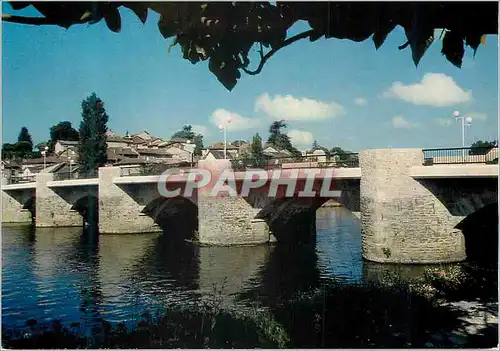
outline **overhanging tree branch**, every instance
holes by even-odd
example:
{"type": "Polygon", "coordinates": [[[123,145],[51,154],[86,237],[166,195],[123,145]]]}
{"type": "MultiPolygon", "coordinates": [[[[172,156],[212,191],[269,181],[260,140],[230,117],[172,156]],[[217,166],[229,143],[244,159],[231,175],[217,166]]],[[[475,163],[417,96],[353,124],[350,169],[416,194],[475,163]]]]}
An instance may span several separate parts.
{"type": "Polygon", "coordinates": [[[303,32],[285,40],[280,46],[274,48],[264,55],[262,49],[259,51],[261,56],[261,60],[256,70],[252,71],[247,69],[248,68],[242,67],[244,72],[250,75],[256,75],[260,73],[263,67],[267,60],[273,56],[276,52],[285,47],[297,41],[308,37],[316,31],[312,30],[309,30],[304,32],[303,32]]]}
{"type": "Polygon", "coordinates": [[[21,24],[36,25],[40,26],[41,25],[56,25],[66,27],[68,27],[73,24],[80,24],[87,23],[88,19],[72,21],[70,24],[64,24],[60,22],[49,19],[45,17],[28,17],[5,14],[2,14],[2,21],[13,23],[21,24]]]}

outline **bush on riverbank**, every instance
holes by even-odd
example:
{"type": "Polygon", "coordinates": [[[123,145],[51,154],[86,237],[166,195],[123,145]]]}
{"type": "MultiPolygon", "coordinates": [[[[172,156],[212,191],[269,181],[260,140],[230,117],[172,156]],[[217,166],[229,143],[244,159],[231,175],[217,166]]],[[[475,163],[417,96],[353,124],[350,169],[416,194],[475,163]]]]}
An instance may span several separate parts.
{"type": "MultiPolygon", "coordinates": [[[[417,282],[404,281],[396,276],[387,277],[382,285],[377,283],[345,285],[332,282],[307,293],[297,293],[286,298],[266,298],[267,294],[256,290],[250,300],[260,302],[268,311],[259,310],[255,308],[243,311],[232,311],[221,308],[221,296],[214,296],[199,306],[187,309],[178,308],[169,310],[161,316],[154,318],[146,314],[134,328],[127,329],[123,323],[113,327],[104,321],[92,331],[92,338],[82,337],[77,325],[67,328],[62,327],[60,323],[55,323],[50,330],[42,330],[32,321],[29,335],[4,335],[2,345],[8,348],[183,348],[359,348],[447,347],[458,346],[453,339],[453,332],[463,327],[464,311],[455,310],[443,305],[438,297],[442,290],[433,286],[435,281],[426,276],[417,282]]],[[[494,326],[488,326],[487,331],[468,338],[461,346],[474,347],[494,347],[498,341],[494,326]]],[[[460,282],[464,279],[460,274],[449,271],[444,279],[451,282],[460,282]]]]}
{"type": "Polygon", "coordinates": [[[250,314],[242,314],[225,311],[219,311],[215,314],[193,309],[185,309],[171,310],[159,317],[153,318],[146,315],[135,327],[128,329],[122,322],[114,327],[106,321],[101,321],[101,325],[92,328],[92,337],[82,336],[76,323],[72,324],[71,328],[63,327],[57,320],[48,331],[32,325],[30,332],[19,332],[14,335],[3,334],[1,345],[5,348],[23,349],[58,348],[226,348],[282,348],[286,346],[288,340],[285,332],[267,313],[257,312],[250,314]]]}
{"type": "Polygon", "coordinates": [[[440,306],[431,299],[405,285],[386,287],[388,286],[359,285],[343,286],[333,284],[317,290],[314,294],[299,297],[270,308],[277,321],[284,326],[291,338],[291,345],[296,348],[353,348],[376,347],[381,348],[404,347],[425,347],[427,343],[433,341],[432,335],[454,327],[459,323],[459,313],[440,306]]]}
{"type": "Polygon", "coordinates": [[[463,264],[455,266],[445,271],[437,268],[433,269],[428,269],[424,275],[423,280],[426,283],[431,285],[435,290],[435,296],[439,298],[444,298],[455,301],[462,300],[474,300],[478,299],[484,301],[498,301],[498,267],[495,265],[489,266],[479,265],[472,263],[463,264]]]}

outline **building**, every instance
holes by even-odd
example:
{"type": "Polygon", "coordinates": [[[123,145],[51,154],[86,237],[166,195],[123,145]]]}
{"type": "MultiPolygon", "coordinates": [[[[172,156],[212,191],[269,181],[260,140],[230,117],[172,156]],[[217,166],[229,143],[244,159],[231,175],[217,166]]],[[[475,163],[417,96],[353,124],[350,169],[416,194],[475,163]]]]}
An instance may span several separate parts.
{"type": "MultiPolygon", "coordinates": [[[[224,151],[224,143],[222,142],[217,142],[207,147],[202,150],[202,157],[205,158],[211,150],[212,151],[224,151]]],[[[239,148],[233,145],[229,144],[227,144],[226,149],[227,154],[230,155],[233,159],[238,157],[239,155],[239,148]]]]}
{"type": "MultiPolygon", "coordinates": [[[[224,154],[223,150],[209,150],[203,157],[204,160],[219,160],[224,159],[224,154]]],[[[233,153],[226,153],[226,159],[233,160],[237,158],[238,157],[235,157],[233,153]]]]}
{"type": "Polygon", "coordinates": [[[55,143],[54,148],[54,153],[57,155],[64,151],[68,149],[76,149],[77,145],[78,145],[78,141],[71,141],[63,140],[59,140],[55,143]]]}
{"type": "Polygon", "coordinates": [[[44,169],[53,166],[67,162],[67,160],[64,160],[58,157],[53,155],[49,155],[49,156],[43,157],[31,159],[28,159],[23,162],[21,166],[21,173],[18,175],[25,177],[29,177],[34,176],[44,169]]]}

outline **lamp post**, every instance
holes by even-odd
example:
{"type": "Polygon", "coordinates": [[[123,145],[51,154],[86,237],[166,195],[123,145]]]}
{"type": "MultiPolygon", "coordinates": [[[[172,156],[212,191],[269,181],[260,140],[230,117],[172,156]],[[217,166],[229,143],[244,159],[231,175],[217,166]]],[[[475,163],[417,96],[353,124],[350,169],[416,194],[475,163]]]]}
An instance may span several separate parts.
{"type": "MultiPolygon", "coordinates": [[[[193,161],[194,149],[193,152],[189,151],[190,153],[191,163],[191,167],[192,167],[194,162],[193,161]]],[[[189,140],[187,140],[186,143],[189,144],[192,142],[189,140]]]]}
{"type": "Polygon", "coordinates": [[[49,146],[45,146],[42,150],[41,148],[41,154],[43,155],[44,161],[44,170],[46,167],[46,154],[49,148],[47,147],[49,146]]]}
{"type": "Polygon", "coordinates": [[[465,149],[464,151],[465,145],[465,126],[470,126],[472,122],[472,118],[471,117],[467,117],[461,116],[459,111],[454,111],[453,115],[457,121],[460,120],[461,122],[462,142],[462,156],[465,157],[465,149]]]}
{"type": "Polygon", "coordinates": [[[224,159],[227,159],[227,132],[226,132],[228,123],[231,123],[231,117],[228,117],[225,123],[220,125],[219,124],[219,129],[222,130],[223,130],[224,136],[224,159]]]}

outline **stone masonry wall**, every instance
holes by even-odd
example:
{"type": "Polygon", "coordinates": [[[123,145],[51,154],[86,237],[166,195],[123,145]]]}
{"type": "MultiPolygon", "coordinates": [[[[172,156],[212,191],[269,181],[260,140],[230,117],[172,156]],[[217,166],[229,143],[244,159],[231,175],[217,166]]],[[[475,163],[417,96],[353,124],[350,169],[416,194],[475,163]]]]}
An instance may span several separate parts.
{"type": "Polygon", "coordinates": [[[362,175],[360,184],[362,244],[363,258],[378,262],[417,263],[432,263],[461,261],[465,259],[465,242],[461,232],[453,229],[455,222],[447,208],[435,197],[433,193],[409,175],[410,167],[422,165],[423,157],[421,149],[380,149],[361,151],[360,156],[360,164],[362,175]]]}
{"type": "Polygon", "coordinates": [[[199,227],[198,235],[199,241],[204,244],[224,245],[255,244],[269,242],[270,238],[269,229],[264,221],[255,217],[260,208],[254,208],[243,198],[239,196],[234,197],[224,194],[220,194],[216,197],[212,197],[210,193],[223,171],[231,167],[229,160],[222,160],[206,161],[199,162],[199,167],[210,171],[212,175],[212,180],[206,187],[198,189],[198,200],[197,198],[199,227]]]}
{"type": "Polygon", "coordinates": [[[31,222],[32,215],[29,209],[25,209],[23,208],[26,202],[34,196],[35,190],[33,189],[24,190],[2,191],[2,222],[9,223],[20,223],[31,222]]]}
{"type": "MultiPolygon", "coordinates": [[[[137,202],[126,190],[126,186],[121,187],[113,183],[113,179],[120,176],[120,167],[103,167],[99,169],[99,232],[104,234],[111,233],[134,233],[157,232],[162,229],[156,224],[152,218],[142,213],[145,204],[137,202]]],[[[136,185],[138,191],[142,185],[136,185]]]]}
{"type": "Polygon", "coordinates": [[[47,182],[52,181],[53,179],[53,174],[41,172],[36,177],[36,227],[63,227],[82,226],[83,221],[82,218],[78,212],[72,209],[72,203],[68,202],[64,199],[52,189],[47,186],[47,182]]]}

